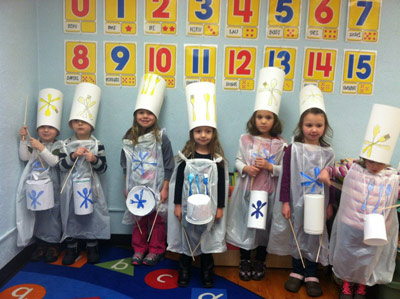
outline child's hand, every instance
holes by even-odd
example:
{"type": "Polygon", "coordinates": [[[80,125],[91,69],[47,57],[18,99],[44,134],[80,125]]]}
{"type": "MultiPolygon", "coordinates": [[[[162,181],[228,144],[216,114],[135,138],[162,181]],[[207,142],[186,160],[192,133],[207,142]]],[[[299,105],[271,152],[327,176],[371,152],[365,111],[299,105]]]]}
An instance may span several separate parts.
{"type": "Polygon", "coordinates": [[[87,150],[85,156],[86,161],[87,161],[94,164],[97,162],[97,158],[91,151],[87,150]]]}
{"type": "Polygon", "coordinates": [[[123,190],[123,194],[126,199],[127,197],[127,191],[125,187],[123,190]]]}
{"type": "Polygon", "coordinates": [[[328,204],[327,208],[327,212],[326,213],[328,221],[332,216],[333,214],[333,209],[332,204],[328,204]]]}
{"type": "Polygon", "coordinates": [[[283,203],[282,208],[282,215],[287,219],[289,219],[291,215],[290,206],[288,202],[284,202],[286,203],[283,203]]]}
{"type": "Polygon", "coordinates": [[[26,136],[28,135],[27,126],[25,125],[21,127],[19,131],[20,137],[21,135],[21,140],[24,140],[22,141],[26,140],[26,136]]]}
{"type": "Polygon", "coordinates": [[[180,204],[176,204],[178,205],[175,205],[174,213],[175,215],[178,219],[180,222],[182,219],[182,206],[180,204]]]}
{"type": "Polygon", "coordinates": [[[270,172],[274,171],[273,170],[273,166],[272,164],[268,162],[264,159],[258,156],[254,162],[254,166],[255,166],[260,169],[264,169],[270,172]]]}
{"type": "Polygon", "coordinates": [[[169,187],[169,183],[168,181],[164,181],[163,187],[162,188],[160,192],[160,199],[161,203],[163,203],[168,199],[169,187]]]}
{"type": "Polygon", "coordinates": [[[215,221],[217,221],[223,217],[223,208],[217,208],[215,219],[215,221]]]}
{"type": "Polygon", "coordinates": [[[256,177],[258,174],[260,170],[260,169],[254,166],[246,166],[243,168],[243,172],[247,173],[248,175],[252,177],[256,177]]]}
{"type": "Polygon", "coordinates": [[[88,150],[88,149],[84,147],[80,147],[72,154],[72,158],[75,159],[80,156],[82,156],[86,154],[88,150]]]}
{"type": "Polygon", "coordinates": [[[42,152],[44,150],[45,146],[37,139],[31,137],[30,140],[29,139],[32,148],[38,150],[40,152],[42,152]]]}
{"type": "Polygon", "coordinates": [[[318,177],[318,180],[323,183],[328,185],[329,186],[331,185],[330,178],[330,176],[328,170],[324,169],[320,172],[320,173],[318,177]]]}

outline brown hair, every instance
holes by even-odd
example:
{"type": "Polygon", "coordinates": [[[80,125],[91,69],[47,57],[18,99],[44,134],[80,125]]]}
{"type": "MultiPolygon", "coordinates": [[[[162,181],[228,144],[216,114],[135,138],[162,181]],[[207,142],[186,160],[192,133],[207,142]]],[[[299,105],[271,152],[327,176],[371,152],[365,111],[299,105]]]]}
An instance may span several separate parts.
{"type": "MultiPolygon", "coordinates": [[[[262,135],[261,134],[261,132],[257,129],[256,124],[256,118],[257,112],[256,110],[248,121],[246,127],[246,131],[250,134],[254,136],[262,135]]],[[[269,133],[271,137],[278,137],[282,132],[282,125],[278,117],[274,112],[273,114],[274,118],[274,122],[272,127],[269,133]]]]}
{"type": "Polygon", "coordinates": [[[306,115],[311,114],[309,113],[316,115],[321,114],[324,116],[325,122],[325,128],[322,136],[320,137],[319,141],[321,146],[325,147],[329,147],[328,139],[332,139],[333,131],[328,122],[327,116],[325,112],[322,110],[318,108],[311,108],[304,111],[301,116],[297,126],[294,132],[294,141],[296,142],[300,142],[304,143],[304,134],[302,128],[304,123],[304,119],[306,115]]]}
{"type": "Polygon", "coordinates": [[[132,127],[128,129],[123,137],[123,139],[129,139],[133,142],[133,146],[138,144],[138,138],[143,135],[150,132],[153,132],[157,142],[161,141],[160,140],[160,129],[157,122],[157,116],[155,119],[155,123],[150,127],[146,129],[145,129],[139,125],[136,119],[136,114],[136,110],[133,115],[133,123],[132,127]]]}

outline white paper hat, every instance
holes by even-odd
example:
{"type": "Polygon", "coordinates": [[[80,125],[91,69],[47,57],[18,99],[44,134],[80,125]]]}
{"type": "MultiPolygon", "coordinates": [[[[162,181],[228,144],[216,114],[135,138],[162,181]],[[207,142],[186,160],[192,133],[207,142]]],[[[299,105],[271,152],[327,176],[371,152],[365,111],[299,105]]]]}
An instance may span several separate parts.
{"type": "Polygon", "coordinates": [[[301,89],[300,96],[300,102],[299,100],[300,108],[300,115],[302,115],[304,111],[305,111],[311,108],[318,108],[325,112],[325,108],[323,95],[321,91],[317,86],[313,85],[306,85],[301,89]]]}
{"type": "Polygon", "coordinates": [[[139,88],[138,92],[138,96],[136,101],[135,112],[139,109],[145,109],[150,111],[158,118],[164,99],[164,94],[166,87],[166,83],[164,79],[159,75],[150,73],[146,73],[142,78],[139,88]]]}
{"type": "Polygon", "coordinates": [[[374,104],[371,113],[363,144],[360,155],[360,157],[380,163],[389,164],[397,141],[400,130],[400,108],[378,104],[374,104]]]}
{"type": "Polygon", "coordinates": [[[60,131],[62,115],[63,99],[63,93],[56,89],[51,88],[47,88],[39,91],[38,99],[37,116],[37,128],[44,125],[51,126],[55,128],[60,131]]]}
{"type": "Polygon", "coordinates": [[[257,88],[257,90],[254,111],[263,110],[270,111],[278,115],[281,101],[282,94],[285,75],[285,72],[281,69],[277,67],[265,67],[260,70],[257,88]]]}
{"type": "Polygon", "coordinates": [[[188,114],[189,126],[189,130],[201,126],[207,126],[217,128],[216,119],[216,87],[214,83],[206,82],[196,82],[186,86],[186,97],[188,114]]]}
{"type": "Polygon", "coordinates": [[[71,109],[69,121],[74,120],[81,120],[86,122],[90,124],[93,128],[95,128],[98,111],[100,103],[101,95],[101,89],[97,85],[90,83],[84,83],[77,84],[75,92],[71,109]]]}

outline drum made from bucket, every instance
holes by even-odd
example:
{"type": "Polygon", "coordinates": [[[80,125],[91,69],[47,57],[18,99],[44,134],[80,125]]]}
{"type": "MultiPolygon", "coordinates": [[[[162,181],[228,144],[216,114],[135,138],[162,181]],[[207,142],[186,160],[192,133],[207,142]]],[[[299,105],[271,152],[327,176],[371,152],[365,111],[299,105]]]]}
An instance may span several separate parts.
{"type": "Polygon", "coordinates": [[[324,229],[325,200],[323,194],[304,194],[304,232],[308,234],[314,235],[318,235],[322,234],[324,229]]]}
{"type": "Polygon", "coordinates": [[[388,244],[386,232],[385,220],[383,215],[374,213],[374,214],[365,215],[364,228],[364,244],[372,246],[380,246],[388,244]]]}
{"type": "Polygon", "coordinates": [[[127,197],[126,204],[127,208],[133,215],[138,216],[143,216],[147,215],[153,211],[155,207],[156,202],[156,198],[155,194],[153,190],[147,187],[143,186],[137,186],[132,188],[127,197]]]}
{"type": "Polygon", "coordinates": [[[92,188],[91,179],[77,179],[73,181],[73,193],[74,207],[74,211],[76,215],[87,215],[93,213],[93,201],[94,203],[92,188]]]}
{"type": "Polygon", "coordinates": [[[41,211],[50,209],[54,207],[54,195],[53,184],[50,178],[42,180],[26,180],[26,191],[27,209],[34,211],[41,211]]]}
{"type": "Polygon", "coordinates": [[[247,222],[247,227],[250,228],[260,229],[264,230],[266,227],[267,218],[268,200],[268,192],[264,191],[256,190],[250,192],[249,206],[247,222]]]}
{"type": "Polygon", "coordinates": [[[190,223],[196,225],[201,225],[209,223],[213,218],[212,210],[211,199],[208,195],[202,194],[195,194],[188,197],[187,203],[187,207],[186,220],[190,223]]]}

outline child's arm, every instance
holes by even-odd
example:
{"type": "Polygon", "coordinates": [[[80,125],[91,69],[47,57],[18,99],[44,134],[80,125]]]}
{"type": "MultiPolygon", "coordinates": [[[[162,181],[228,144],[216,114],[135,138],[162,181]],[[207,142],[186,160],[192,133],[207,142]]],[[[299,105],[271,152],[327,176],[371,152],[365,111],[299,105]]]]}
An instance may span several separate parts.
{"type": "Polygon", "coordinates": [[[61,171],[67,171],[71,169],[76,159],[81,156],[84,156],[88,150],[84,147],[80,147],[76,149],[76,151],[69,154],[65,153],[63,146],[60,150],[59,157],[59,162],[58,164],[61,171]]]}
{"type": "Polygon", "coordinates": [[[165,202],[166,199],[168,199],[169,189],[169,182],[173,172],[174,166],[174,161],[173,152],[170,140],[169,139],[166,134],[167,133],[163,133],[162,136],[162,150],[164,169],[164,182],[162,187],[160,191],[160,198],[161,202],[165,202]]]}
{"type": "Polygon", "coordinates": [[[186,165],[185,161],[182,161],[179,165],[177,169],[176,182],[175,187],[174,198],[174,202],[175,206],[174,213],[180,222],[182,218],[182,206],[181,208],[182,200],[182,195],[184,179],[184,170],[186,165]]]}
{"type": "Polygon", "coordinates": [[[160,192],[160,200],[163,204],[168,198],[169,190],[169,182],[168,180],[164,180],[164,182],[160,192]]]}
{"type": "Polygon", "coordinates": [[[280,201],[283,202],[281,211],[283,215],[286,219],[289,219],[291,215],[290,206],[289,204],[290,200],[290,179],[291,173],[290,175],[291,169],[290,171],[291,163],[291,145],[290,145],[285,152],[283,157],[282,170],[282,176],[280,194],[280,201]]]}
{"type": "Polygon", "coordinates": [[[247,165],[243,157],[243,155],[241,151],[241,143],[240,141],[239,148],[239,149],[236,156],[235,163],[235,167],[238,171],[238,172],[243,178],[246,174],[252,177],[256,177],[260,169],[252,165],[247,165]]]}
{"type": "Polygon", "coordinates": [[[88,149],[85,155],[86,161],[90,162],[94,170],[98,173],[104,173],[107,169],[107,164],[104,145],[99,142],[97,155],[95,155],[91,152],[88,149]]]}
{"type": "Polygon", "coordinates": [[[50,152],[45,146],[44,148],[40,153],[40,157],[51,167],[52,167],[56,166],[59,162],[60,159],[59,158],[58,150],[53,152],[50,152]]]}
{"type": "Polygon", "coordinates": [[[221,162],[217,164],[218,178],[218,182],[217,189],[218,187],[217,194],[218,192],[217,212],[215,218],[215,220],[219,220],[223,215],[223,210],[225,206],[225,177],[224,162],[221,162]]]}

